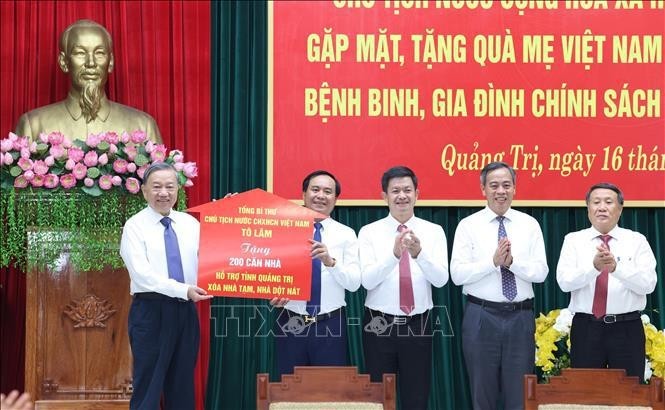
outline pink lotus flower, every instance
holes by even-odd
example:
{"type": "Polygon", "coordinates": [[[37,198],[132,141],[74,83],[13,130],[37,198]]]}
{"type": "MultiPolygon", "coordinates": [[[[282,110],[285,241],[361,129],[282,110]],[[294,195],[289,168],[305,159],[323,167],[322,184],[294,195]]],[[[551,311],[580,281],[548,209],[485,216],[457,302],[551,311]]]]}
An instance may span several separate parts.
{"type": "Polygon", "coordinates": [[[173,165],[176,171],[180,172],[181,171],[184,169],[184,163],[180,162],[177,162],[173,164],[173,165]]]}
{"type": "Polygon", "coordinates": [[[166,156],[167,148],[162,144],[155,146],[154,150],[151,153],[151,158],[153,162],[161,162],[165,160],[166,156]]]}
{"type": "Polygon", "coordinates": [[[31,155],[29,148],[25,147],[24,147],[20,149],[20,155],[22,158],[29,159],[31,155]]]}
{"type": "Polygon", "coordinates": [[[188,162],[184,164],[183,172],[187,178],[193,178],[197,176],[198,176],[198,169],[195,162],[188,162]]]}
{"type": "Polygon", "coordinates": [[[76,147],[73,147],[68,150],[68,158],[74,161],[74,162],[78,162],[82,161],[85,155],[84,151],[80,148],[76,147]]]}
{"type": "Polygon", "coordinates": [[[33,165],[33,161],[29,159],[21,157],[22,158],[19,158],[17,165],[24,171],[26,171],[32,169],[33,165]]]}
{"type": "Polygon", "coordinates": [[[90,133],[87,137],[85,142],[88,147],[95,148],[102,140],[102,139],[100,135],[90,133]]]}
{"type": "Polygon", "coordinates": [[[92,187],[94,184],[94,180],[90,178],[86,177],[84,180],[84,185],[87,187],[92,187]]]}
{"type": "Polygon", "coordinates": [[[46,157],[44,161],[47,166],[50,167],[54,165],[55,163],[55,159],[54,157],[49,155],[49,156],[46,157]]]}
{"type": "Polygon", "coordinates": [[[111,180],[113,185],[116,186],[120,186],[122,182],[122,178],[116,175],[111,178],[111,180]]]}
{"type": "Polygon", "coordinates": [[[43,133],[40,133],[38,138],[40,142],[44,143],[48,143],[48,134],[41,132],[43,133]]]}
{"type": "Polygon", "coordinates": [[[71,159],[68,159],[65,164],[65,169],[72,171],[76,164],[76,162],[71,159]]]}
{"type": "Polygon", "coordinates": [[[130,193],[135,194],[139,192],[140,190],[140,184],[138,180],[135,178],[131,177],[126,180],[125,185],[126,188],[130,193]]]}
{"type": "Polygon", "coordinates": [[[0,152],[4,153],[9,151],[12,150],[13,146],[13,141],[7,138],[8,139],[4,139],[0,140],[0,152]]]}
{"type": "Polygon", "coordinates": [[[53,132],[49,133],[48,138],[48,142],[52,145],[61,145],[65,141],[65,137],[62,133],[55,131],[57,132],[53,132]]]}
{"type": "Polygon", "coordinates": [[[88,168],[83,164],[81,163],[77,163],[74,167],[72,171],[72,173],[77,180],[80,180],[86,177],[88,168]]]}
{"type": "MultiPolygon", "coordinates": [[[[50,149],[49,150],[49,154],[55,158],[57,159],[61,159],[65,157],[68,153],[66,149],[65,149],[63,145],[52,145],[50,149]]],[[[76,148],[71,148],[70,151],[74,149],[76,148]]]]}
{"type": "Polygon", "coordinates": [[[49,174],[45,176],[44,185],[47,188],[51,189],[57,187],[59,183],[59,178],[57,175],[53,174],[49,174]]]}
{"type": "Polygon", "coordinates": [[[110,131],[106,132],[103,136],[103,140],[107,141],[110,144],[116,144],[118,143],[120,139],[116,132],[110,131]]]}
{"type": "Polygon", "coordinates": [[[108,162],[108,157],[106,153],[104,153],[98,157],[98,164],[102,165],[102,166],[107,164],[108,162]]]}
{"type": "Polygon", "coordinates": [[[187,179],[184,185],[184,187],[190,187],[194,185],[192,180],[191,179],[187,179]]]}
{"type": "Polygon", "coordinates": [[[127,145],[123,150],[127,156],[128,161],[134,161],[136,156],[138,155],[138,150],[136,146],[134,145],[127,145]]]}
{"type": "Polygon", "coordinates": [[[130,135],[126,131],[122,133],[120,137],[120,142],[127,144],[130,140],[130,135]]]}
{"type": "Polygon", "coordinates": [[[172,150],[170,155],[171,155],[175,163],[182,163],[184,159],[184,157],[182,153],[180,151],[174,150],[173,152],[172,150]]]}
{"type": "Polygon", "coordinates": [[[131,162],[127,164],[127,172],[132,173],[134,173],[137,169],[137,167],[135,163],[131,162]]]}
{"type": "Polygon", "coordinates": [[[11,165],[14,161],[12,155],[7,152],[3,155],[2,160],[1,162],[5,164],[6,165],[11,165]]]}
{"type": "Polygon", "coordinates": [[[109,150],[107,151],[111,154],[114,154],[118,152],[118,148],[117,145],[113,144],[110,144],[109,146],[109,150]]]}
{"type": "Polygon", "coordinates": [[[150,153],[154,150],[156,145],[155,144],[153,141],[149,140],[148,140],[145,145],[145,149],[146,153],[150,153]]]}
{"type": "Polygon", "coordinates": [[[75,162],[80,162],[82,161],[85,154],[81,148],[77,147],[71,147],[67,153],[69,158],[70,159],[75,162]]]}
{"type": "Polygon", "coordinates": [[[128,162],[123,159],[116,159],[113,164],[113,168],[116,173],[121,174],[126,173],[127,169],[127,163],[128,162]]]}
{"type": "Polygon", "coordinates": [[[96,151],[92,150],[85,154],[84,159],[83,161],[85,165],[89,167],[93,167],[97,165],[98,161],[98,155],[96,151]]]}
{"type": "Polygon", "coordinates": [[[34,141],[30,143],[29,148],[30,153],[36,153],[37,151],[37,142],[34,141]]]}
{"type": "Polygon", "coordinates": [[[30,184],[34,187],[42,187],[44,184],[45,180],[45,176],[43,175],[35,175],[33,179],[30,182],[30,184]]]}
{"type": "MultiPolygon", "coordinates": [[[[99,187],[104,190],[110,190],[113,185],[113,178],[116,178],[109,175],[102,175],[99,180],[99,187]]],[[[119,179],[120,181],[120,177],[115,176],[119,179]]]]}
{"type": "MultiPolygon", "coordinates": [[[[23,148],[27,148],[29,145],[29,138],[27,137],[17,137],[14,135],[17,138],[13,139],[12,138],[13,145],[13,149],[19,151],[23,148]]],[[[10,137],[11,139],[11,134],[10,137]]]]}
{"type": "Polygon", "coordinates": [[[142,166],[137,169],[137,175],[142,181],[144,176],[146,169],[147,171],[148,166],[147,164],[142,166]]]}
{"type": "Polygon", "coordinates": [[[18,175],[14,180],[14,187],[19,188],[24,188],[28,186],[28,181],[25,177],[24,175],[18,175]]]}
{"type": "Polygon", "coordinates": [[[44,175],[48,172],[49,168],[45,161],[41,160],[38,160],[33,163],[33,171],[38,175],[44,175]]]}
{"type": "Polygon", "coordinates": [[[76,186],[77,181],[73,174],[65,174],[61,176],[60,177],[60,185],[65,189],[69,189],[75,186],[76,186]]]}
{"type": "Polygon", "coordinates": [[[28,170],[23,173],[25,174],[23,174],[26,180],[31,181],[34,177],[35,175],[33,171],[32,170],[28,170]]]}
{"type": "Polygon", "coordinates": [[[146,140],[146,134],[144,131],[140,130],[136,130],[131,132],[130,139],[133,142],[137,144],[142,143],[146,140]]]}

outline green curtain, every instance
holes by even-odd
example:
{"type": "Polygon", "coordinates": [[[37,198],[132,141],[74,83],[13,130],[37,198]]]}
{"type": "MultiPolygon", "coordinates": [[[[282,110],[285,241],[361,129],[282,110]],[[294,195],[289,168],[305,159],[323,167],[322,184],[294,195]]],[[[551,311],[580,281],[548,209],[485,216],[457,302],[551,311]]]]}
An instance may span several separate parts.
{"type": "MultiPolygon", "coordinates": [[[[267,6],[262,2],[212,2],[212,131],[211,136],[212,158],[212,196],[218,199],[226,193],[266,186],[267,6]]],[[[211,349],[206,404],[207,409],[255,409],[256,373],[270,373],[272,381],[277,380],[273,357],[273,342],[270,331],[275,316],[265,301],[228,298],[215,298],[211,306],[211,349]]],[[[449,283],[441,289],[434,289],[435,312],[440,321],[434,341],[430,409],[471,409],[466,373],[461,350],[461,322],[463,311],[461,288],[449,283]]],[[[537,219],[543,230],[550,273],[545,283],[535,285],[536,313],[567,306],[570,297],[559,290],[554,273],[565,234],[589,226],[585,208],[519,208],[537,219]]],[[[661,330],[665,325],[665,287],[661,281],[665,259],[665,208],[631,208],[624,210],[620,225],[645,234],[657,258],[659,281],[657,289],[648,299],[647,312],[661,330]]],[[[348,317],[358,319],[349,321],[349,362],[364,371],[360,324],[365,293],[362,289],[354,293],[347,293],[348,317]]],[[[459,221],[480,208],[445,208],[423,207],[415,209],[418,216],[441,225],[446,233],[450,254],[455,230],[459,221]]],[[[339,207],[333,214],[334,218],[358,231],[360,227],[388,214],[386,207],[339,207]]],[[[379,186],[379,181],[368,181],[372,188],[379,186]]]]}

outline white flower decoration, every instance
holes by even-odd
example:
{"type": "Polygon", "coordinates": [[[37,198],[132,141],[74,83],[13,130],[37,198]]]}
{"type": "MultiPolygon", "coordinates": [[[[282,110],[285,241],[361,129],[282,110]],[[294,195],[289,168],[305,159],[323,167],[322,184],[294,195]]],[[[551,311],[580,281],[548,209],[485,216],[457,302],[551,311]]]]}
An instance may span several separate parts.
{"type": "Polygon", "coordinates": [[[556,330],[560,333],[567,336],[570,332],[570,328],[572,324],[573,313],[567,309],[561,309],[559,314],[553,327],[556,330]]]}

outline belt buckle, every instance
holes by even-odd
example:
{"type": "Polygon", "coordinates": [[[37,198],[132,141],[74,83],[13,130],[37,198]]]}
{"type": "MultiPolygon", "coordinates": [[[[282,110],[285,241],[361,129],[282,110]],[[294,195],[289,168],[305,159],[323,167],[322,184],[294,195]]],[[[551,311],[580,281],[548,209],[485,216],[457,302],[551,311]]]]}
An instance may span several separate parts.
{"type": "Polygon", "coordinates": [[[392,322],[393,324],[402,325],[407,323],[407,317],[405,316],[393,316],[393,320],[392,322]]]}
{"type": "Polygon", "coordinates": [[[304,315],[304,319],[306,324],[315,323],[317,322],[316,316],[304,315]]]}
{"type": "Polygon", "coordinates": [[[607,324],[616,323],[617,321],[617,315],[613,314],[609,314],[611,315],[605,315],[603,318],[603,322],[607,324]]]}

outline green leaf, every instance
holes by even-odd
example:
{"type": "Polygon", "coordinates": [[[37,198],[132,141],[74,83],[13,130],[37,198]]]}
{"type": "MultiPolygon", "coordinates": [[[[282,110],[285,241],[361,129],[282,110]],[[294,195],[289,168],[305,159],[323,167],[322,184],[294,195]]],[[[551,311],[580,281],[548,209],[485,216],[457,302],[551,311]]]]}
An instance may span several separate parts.
{"type": "Polygon", "coordinates": [[[109,150],[110,144],[106,141],[102,141],[97,145],[97,149],[103,152],[105,152],[109,150]]]}
{"type": "Polygon", "coordinates": [[[55,175],[62,175],[65,170],[64,165],[58,164],[56,165],[55,165],[49,169],[49,172],[55,175]]]}
{"type": "Polygon", "coordinates": [[[10,174],[11,176],[16,177],[20,175],[23,171],[22,170],[19,166],[14,166],[10,168],[10,174]]]}
{"type": "Polygon", "coordinates": [[[91,196],[96,197],[101,196],[104,192],[99,188],[100,187],[96,184],[91,187],[84,186],[80,188],[82,191],[91,196]]]}
{"type": "Polygon", "coordinates": [[[87,171],[87,177],[95,179],[96,178],[100,176],[100,170],[96,167],[89,167],[87,171]]]}
{"type": "Polygon", "coordinates": [[[182,172],[178,172],[177,174],[178,178],[178,182],[180,186],[184,186],[187,180],[187,177],[182,172]]]}

